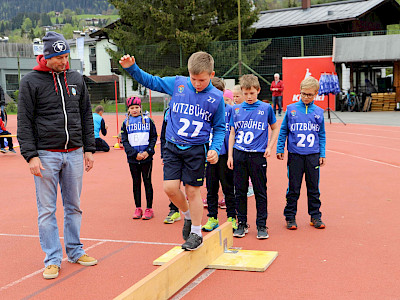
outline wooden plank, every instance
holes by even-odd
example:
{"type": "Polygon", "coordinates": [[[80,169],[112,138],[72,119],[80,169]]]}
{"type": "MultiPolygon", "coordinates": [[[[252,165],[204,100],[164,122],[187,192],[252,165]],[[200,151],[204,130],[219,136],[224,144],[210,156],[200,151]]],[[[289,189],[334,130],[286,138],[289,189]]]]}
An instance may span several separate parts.
{"type": "Polygon", "coordinates": [[[151,273],[118,296],[114,299],[138,299],[143,300],[147,299],[151,300],[155,299],[159,300],[164,299],[168,299],[224,252],[224,240],[226,239],[227,247],[231,247],[233,243],[232,225],[229,221],[205,236],[202,247],[194,251],[185,251],[181,253],[167,263],[151,273]]]}
{"type": "Polygon", "coordinates": [[[7,135],[0,135],[0,138],[13,137],[17,137],[17,135],[9,134],[7,135]]]}

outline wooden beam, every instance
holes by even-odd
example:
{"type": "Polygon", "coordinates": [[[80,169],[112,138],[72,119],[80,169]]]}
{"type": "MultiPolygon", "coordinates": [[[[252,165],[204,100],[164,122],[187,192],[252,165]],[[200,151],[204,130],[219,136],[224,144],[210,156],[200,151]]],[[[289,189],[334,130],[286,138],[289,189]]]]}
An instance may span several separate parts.
{"type": "Polygon", "coordinates": [[[125,299],[135,299],[146,300],[144,299],[155,300],[168,299],[178,291],[193,278],[209,265],[224,252],[224,240],[226,239],[226,246],[230,248],[233,244],[232,223],[226,222],[221,226],[205,236],[202,247],[194,251],[185,251],[179,254],[167,263],[151,273],[131,287],[115,298],[116,300],[125,299]]]}

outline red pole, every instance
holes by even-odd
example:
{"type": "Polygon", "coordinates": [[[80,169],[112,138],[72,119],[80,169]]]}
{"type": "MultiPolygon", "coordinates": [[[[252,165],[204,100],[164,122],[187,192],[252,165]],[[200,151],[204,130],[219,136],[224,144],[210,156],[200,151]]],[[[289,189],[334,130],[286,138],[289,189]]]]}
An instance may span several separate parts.
{"type": "Polygon", "coordinates": [[[151,90],[149,90],[149,104],[150,114],[150,118],[152,118],[152,112],[151,97],[151,90]]]}
{"type": "MultiPolygon", "coordinates": [[[[116,80],[114,81],[115,85],[115,97],[116,113],[116,117],[117,131],[117,135],[119,134],[119,130],[118,117],[118,101],[117,103],[118,99],[117,86],[117,82],[116,80]]],[[[119,139],[118,140],[119,142],[119,139]]]]}

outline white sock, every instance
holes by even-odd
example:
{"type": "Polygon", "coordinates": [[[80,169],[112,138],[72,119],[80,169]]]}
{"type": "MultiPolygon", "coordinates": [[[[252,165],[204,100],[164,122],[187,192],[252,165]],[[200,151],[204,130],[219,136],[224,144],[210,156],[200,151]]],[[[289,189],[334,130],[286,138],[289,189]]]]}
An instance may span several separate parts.
{"type": "Polygon", "coordinates": [[[182,215],[183,214],[185,219],[190,220],[191,220],[190,211],[188,210],[185,212],[182,211],[182,215]]]}
{"type": "Polygon", "coordinates": [[[194,233],[201,237],[202,237],[201,226],[202,225],[198,226],[191,225],[191,233],[194,233]]]}

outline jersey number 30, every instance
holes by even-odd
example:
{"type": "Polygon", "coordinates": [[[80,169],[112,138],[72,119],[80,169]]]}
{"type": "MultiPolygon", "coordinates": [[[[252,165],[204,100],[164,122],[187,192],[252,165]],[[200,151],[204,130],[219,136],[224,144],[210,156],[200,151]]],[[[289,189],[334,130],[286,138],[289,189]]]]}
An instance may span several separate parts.
{"type": "Polygon", "coordinates": [[[199,135],[200,131],[203,126],[203,122],[195,121],[190,122],[188,119],[184,118],[180,118],[179,122],[182,123],[183,123],[183,125],[178,131],[178,135],[182,136],[186,136],[185,137],[189,135],[189,133],[185,132],[191,124],[191,122],[194,127],[195,125],[195,129],[194,132],[189,136],[191,137],[195,137],[199,135]]]}
{"type": "Polygon", "coordinates": [[[305,139],[308,143],[308,147],[313,147],[315,141],[315,137],[314,134],[307,134],[309,135],[301,134],[297,134],[297,137],[300,138],[300,139],[297,144],[297,147],[306,147],[305,143],[305,139]]]}

